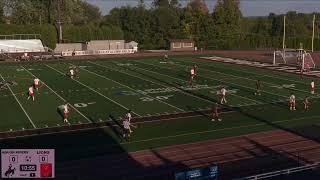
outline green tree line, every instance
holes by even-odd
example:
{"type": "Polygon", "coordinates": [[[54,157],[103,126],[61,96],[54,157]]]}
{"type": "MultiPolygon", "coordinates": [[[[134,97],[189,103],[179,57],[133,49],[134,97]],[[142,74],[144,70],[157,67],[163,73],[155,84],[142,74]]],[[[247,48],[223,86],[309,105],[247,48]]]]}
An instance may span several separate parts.
{"type": "MultiPolygon", "coordinates": [[[[33,33],[40,34],[45,45],[54,48],[57,41],[57,30],[56,23],[59,16],[63,26],[63,38],[65,42],[78,42],[99,39],[124,39],[128,41],[138,41],[140,49],[163,49],[168,48],[170,39],[194,39],[197,47],[207,49],[282,49],[283,22],[283,16],[286,15],[287,19],[286,28],[286,46],[289,48],[299,48],[301,42],[305,48],[311,49],[312,22],[313,14],[305,14],[294,12],[278,15],[272,13],[268,16],[264,17],[243,17],[239,7],[241,2],[238,0],[218,0],[213,10],[210,11],[203,0],[191,0],[184,8],[180,5],[179,0],[153,0],[152,7],[146,7],[144,0],[139,0],[138,6],[126,6],[113,8],[107,15],[103,16],[97,7],[82,0],[0,0],[0,34],[33,33]]],[[[316,13],[315,49],[320,49],[320,14],[316,13]]]]}

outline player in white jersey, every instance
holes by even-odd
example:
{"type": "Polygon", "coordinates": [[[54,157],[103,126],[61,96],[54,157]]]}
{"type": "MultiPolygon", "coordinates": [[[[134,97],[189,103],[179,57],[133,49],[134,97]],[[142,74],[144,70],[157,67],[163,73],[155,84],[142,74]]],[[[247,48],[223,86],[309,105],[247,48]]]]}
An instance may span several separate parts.
{"type": "Polygon", "coordinates": [[[221,87],[223,88],[220,90],[221,99],[220,97],[220,104],[222,104],[227,103],[226,99],[226,95],[227,91],[226,91],[225,87],[221,87]]]}
{"type": "Polygon", "coordinates": [[[292,92],[291,95],[289,99],[290,110],[296,110],[296,99],[294,94],[292,92]]]}
{"type": "Polygon", "coordinates": [[[312,80],[310,84],[311,92],[311,94],[315,94],[315,82],[312,80]]]}
{"type": "Polygon", "coordinates": [[[28,100],[32,97],[33,102],[35,99],[34,94],[34,90],[33,86],[30,86],[28,90],[28,96],[27,100],[28,100]]]}
{"type": "Polygon", "coordinates": [[[75,72],[73,68],[72,67],[69,71],[71,79],[72,78],[73,80],[75,73],[75,72]]]}
{"type": "Polygon", "coordinates": [[[34,81],[34,87],[38,92],[38,89],[40,85],[40,80],[37,78],[35,78],[34,81]]]}
{"type": "Polygon", "coordinates": [[[309,110],[310,103],[307,96],[306,96],[303,101],[304,107],[305,110],[309,110]]]}
{"type": "Polygon", "coordinates": [[[66,102],[63,106],[63,112],[64,118],[64,122],[68,123],[69,112],[69,108],[67,103],[66,102]]]}

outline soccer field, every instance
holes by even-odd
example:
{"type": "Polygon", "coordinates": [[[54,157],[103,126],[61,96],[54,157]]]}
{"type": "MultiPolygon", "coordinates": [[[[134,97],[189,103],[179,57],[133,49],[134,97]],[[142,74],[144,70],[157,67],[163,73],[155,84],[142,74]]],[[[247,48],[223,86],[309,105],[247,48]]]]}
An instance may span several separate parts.
{"type": "MultiPolygon", "coordinates": [[[[309,86],[312,79],[319,85],[319,79],[305,77],[301,80],[298,75],[276,72],[268,70],[203,60],[196,56],[176,56],[171,58],[167,62],[158,57],[121,59],[104,61],[69,61],[5,64],[0,65],[0,72],[2,84],[0,91],[0,112],[1,116],[0,127],[0,132],[11,132],[35,129],[70,126],[82,124],[88,124],[105,123],[109,125],[101,130],[113,140],[104,142],[105,151],[110,150],[112,146],[119,145],[127,151],[132,151],[174,144],[186,143],[216,138],[233,136],[265,130],[295,128],[302,127],[319,123],[320,112],[319,111],[320,103],[318,94],[311,95],[309,86]],[[130,108],[133,112],[133,122],[139,127],[134,130],[131,142],[124,141],[121,137],[121,119],[130,108]],[[212,122],[210,111],[213,105],[220,101],[217,92],[224,86],[227,90],[227,104],[220,105],[222,122],[212,122]],[[35,101],[27,100],[28,87],[32,84],[35,77],[39,78],[43,83],[39,90],[35,92],[35,101]],[[70,104],[70,112],[69,123],[64,123],[63,119],[56,109],[66,101],[70,104]],[[191,68],[195,63],[198,67],[198,74],[192,86],[188,86],[189,73],[191,68]],[[79,78],[72,79],[66,75],[70,66],[75,66],[80,68],[79,78]],[[297,98],[297,111],[289,111],[288,100],[292,92],[297,98]],[[303,108],[302,100],[306,96],[310,96],[311,108],[307,112],[303,108]],[[262,88],[262,96],[255,96],[255,83],[258,78],[261,82],[262,88]]],[[[91,140],[102,142],[103,137],[95,137],[91,140]]]]}

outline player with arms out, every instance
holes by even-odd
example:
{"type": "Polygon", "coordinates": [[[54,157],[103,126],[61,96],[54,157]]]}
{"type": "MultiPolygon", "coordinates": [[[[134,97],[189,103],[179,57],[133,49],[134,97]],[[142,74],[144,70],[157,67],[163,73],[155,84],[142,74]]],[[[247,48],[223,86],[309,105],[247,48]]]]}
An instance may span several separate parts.
{"type": "Polygon", "coordinates": [[[220,91],[220,104],[222,104],[227,103],[226,97],[227,89],[226,91],[225,87],[222,87],[220,91]]]}
{"type": "Polygon", "coordinates": [[[289,99],[289,102],[290,110],[296,110],[296,99],[294,94],[292,92],[291,95],[289,99]]]}
{"type": "Polygon", "coordinates": [[[37,92],[40,86],[40,80],[37,78],[34,79],[34,85],[33,83],[35,90],[36,88],[37,92]]]}
{"type": "Polygon", "coordinates": [[[31,85],[28,90],[28,97],[27,99],[28,101],[31,97],[33,101],[35,101],[34,90],[33,85],[31,85]]]}
{"type": "Polygon", "coordinates": [[[215,104],[212,109],[212,115],[213,117],[211,121],[215,121],[216,118],[218,121],[222,121],[221,117],[220,119],[219,116],[219,111],[218,104],[215,104]]]}
{"type": "Polygon", "coordinates": [[[130,121],[126,118],[123,120],[123,130],[124,130],[123,134],[123,138],[127,140],[128,141],[130,141],[131,135],[131,134],[133,131],[132,132],[131,127],[135,127],[136,129],[136,126],[132,125],[130,121]]]}
{"type": "Polygon", "coordinates": [[[256,90],[255,95],[261,95],[261,94],[260,90],[261,86],[260,80],[257,80],[256,83],[256,90]]]}
{"type": "Polygon", "coordinates": [[[310,103],[307,96],[306,96],[303,101],[304,107],[305,110],[309,110],[310,103]]]}
{"type": "Polygon", "coordinates": [[[311,94],[315,94],[315,82],[312,80],[310,84],[311,92],[311,94]]]}

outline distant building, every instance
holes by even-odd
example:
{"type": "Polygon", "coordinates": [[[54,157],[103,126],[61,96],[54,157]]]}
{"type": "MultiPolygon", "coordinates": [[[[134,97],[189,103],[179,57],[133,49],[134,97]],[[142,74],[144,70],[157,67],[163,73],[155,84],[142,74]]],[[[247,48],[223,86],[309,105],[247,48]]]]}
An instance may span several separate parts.
{"type": "Polygon", "coordinates": [[[195,49],[195,44],[193,40],[189,39],[173,39],[175,40],[170,40],[170,50],[173,51],[194,51],[195,49]]]}

